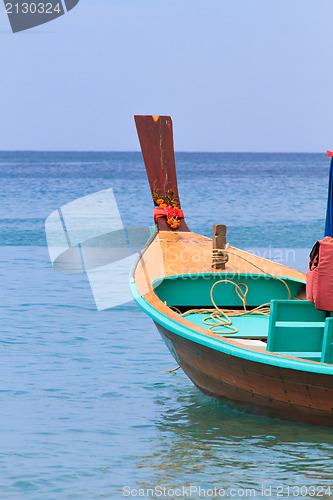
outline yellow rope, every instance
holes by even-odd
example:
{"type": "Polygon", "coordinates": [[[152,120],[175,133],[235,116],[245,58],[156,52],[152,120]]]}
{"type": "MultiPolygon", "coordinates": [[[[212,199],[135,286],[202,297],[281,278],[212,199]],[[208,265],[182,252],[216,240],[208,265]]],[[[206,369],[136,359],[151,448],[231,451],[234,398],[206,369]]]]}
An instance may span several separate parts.
{"type": "Polygon", "coordinates": [[[255,264],[249,260],[242,256],[238,254],[233,252],[228,249],[227,252],[242,259],[250,264],[265,274],[272,277],[277,280],[282,282],[287,289],[288,293],[288,300],[290,300],[291,294],[289,287],[285,281],[281,278],[266,271],[259,266],[255,264]]]}
{"type": "MultiPolygon", "coordinates": [[[[227,279],[223,279],[214,283],[210,291],[210,296],[214,309],[195,309],[189,310],[182,314],[183,317],[189,314],[209,314],[209,317],[203,319],[202,322],[210,327],[207,329],[212,331],[215,328],[220,327],[228,329],[232,334],[238,332],[238,330],[232,323],[231,317],[234,317],[246,315],[262,315],[269,316],[270,312],[270,303],[265,303],[251,310],[247,310],[246,296],[248,292],[248,286],[244,283],[236,283],[227,279]],[[213,297],[213,291],[216,285],[223,282],[224,283],[234,284],[236,293],[242,301],[243,306],[243,310],[222,309],[218,307],[213,297]]],[[[289,286],[283,279],[268,272],[239,254],[232,252],[228,249],[224,249],[224,253],[230,253],[248,262],[266,275],[270,276],[277,280],[282,282],[287,289],[288,293],[288,300],[290,300],[291,294],[289,286]]],[[[214,248],[213,252],[213,256],[217,254],[214,248]]],[[[229,333],[227,332],[215,332],[218,333],[229,333]]],[[[224,260],[226,258],[224,254],[223,256],[224,260]]]]}
{"type": "Polygon", "coordinates": [[[224,249],[212,249],[212,263],[213,267],[220,264],[224,264],[228,262],[229,258],[227,250],[228,250],[229,244],[227,244],[224,249]]]}
{"type": "Polygon", "coordinates": [[[181,366],[177,366],[176,368],[164,371],[158,371],[161,373],[171,373],[177,371],[180,367],[181,366]]]}

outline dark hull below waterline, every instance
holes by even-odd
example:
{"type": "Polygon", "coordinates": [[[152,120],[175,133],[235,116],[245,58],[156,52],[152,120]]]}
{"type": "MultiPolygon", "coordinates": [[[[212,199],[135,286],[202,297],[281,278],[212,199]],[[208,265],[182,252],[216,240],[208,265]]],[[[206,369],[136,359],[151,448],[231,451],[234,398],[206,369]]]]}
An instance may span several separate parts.
{"type": "Polygon", "coordinates": [[[290,421],[301,422],[319,426],[333,427],[333,382],[332,377],[322,374],[288,369],[265,364],[226,354],[189,340],[166,329],[162,326],[155,322],[156,326],[183,370],[195,385],[204,393],[222,399],[230,400],[258,414],[290,421]]]}

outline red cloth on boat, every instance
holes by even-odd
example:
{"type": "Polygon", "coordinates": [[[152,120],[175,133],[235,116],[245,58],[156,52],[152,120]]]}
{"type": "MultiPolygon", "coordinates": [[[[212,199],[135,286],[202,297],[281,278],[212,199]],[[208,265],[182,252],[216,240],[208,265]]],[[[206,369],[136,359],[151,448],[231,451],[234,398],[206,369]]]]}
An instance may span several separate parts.
{"type": "Polygon", "coordinates": [[[333,152],[329,151],[327,151],[327,154],[329,158],[332,157],[333,157],[333,152]]]}
{"type": "Polygon", "coordinates": [[[312,301],[317,309],[327,311],[333,311],[333,239],[329,237],[325,237],[325,239],[318,242],[318,245],[315,258],[310,261],[307,273],[306,290],[307,300],[312,301]]]}
{"type": "Polygon", "coordinates": [[[157,219],[165,216],[169,218],[173,217],[184,218],[184,215],[182,210],[177,208],[167,207],[155,207],[153,212],[154,220],[155,224],[157,221],[157,219]]]}

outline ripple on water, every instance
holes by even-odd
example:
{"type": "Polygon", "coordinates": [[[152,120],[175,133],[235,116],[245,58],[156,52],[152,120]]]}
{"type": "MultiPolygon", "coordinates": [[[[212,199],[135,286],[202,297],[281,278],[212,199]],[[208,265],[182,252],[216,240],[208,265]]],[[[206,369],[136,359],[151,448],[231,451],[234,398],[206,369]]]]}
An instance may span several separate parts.
{"type": "MultiPolygon", "coordinates": [[[[107,311],[97,313],[87,279],[82,275],[64,275],[53,271],[45,245],[44,220],[54,209],[78,197],[112,186],[117,190],[117,200],[125,224],[151,224],[151,213],[127,211],[129,200],[150,208],[151,202],[140,154],[81,153],[11,153],[0,153],[2,198],[6,217],[0,221],[0,244],[7,245],[1,248],[0,275],[5,288],[1,301],[1,356],[0,469],[1,497],[30,500],[89,499],[105,497],[122,498],[122,487],[129,484],[132,488],[199,484],[203,487],[234,487],[253,488],[259,493],[262,487],[289,485],[332,485],[333,434],[331,430],[287,423],[241,412],[233,405],[219,402],[200,393],[182,372],[161,373],[177,366],[150,320],[132,303],[107,311]]],[[[223,218],[228,227],[228,241],[241,247],[267,248],[273,241],[275,246],[308,249],[322,234],[323,222],[317,215],[325,213],[327,162],[323,155],[212,155],[177,154],[184,209],[192,229],[209,235],[211,224],[221,219],[220,190],[209,190],[210,184],[223,176],[223,218]],[[196,199],[196,215],[193,211],[193,184],[206,195],[196,199]],[[282,178],[284,183],[283,194],[280,188],[282,178]]]]}

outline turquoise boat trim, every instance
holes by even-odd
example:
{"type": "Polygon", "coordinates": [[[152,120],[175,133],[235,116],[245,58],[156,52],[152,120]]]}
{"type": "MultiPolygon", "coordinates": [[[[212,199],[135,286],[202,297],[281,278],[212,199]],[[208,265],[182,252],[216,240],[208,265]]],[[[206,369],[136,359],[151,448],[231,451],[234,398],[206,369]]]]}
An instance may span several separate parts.
{"type": "Polygon", "coordinates": [[[298,352],[286,351],[276,351],[277,354],[279,354],[296,357],[302,358],[315,361],[320,361],[321,357],[321,352],[316,351],[312,352],[302,352],[296,351],[298,352]]]}
{"type": "Polygon", "coordinates": [[[331,317],[326,319],[325,324],[324,336],[323,343],[321,362],[328,363],[333,363],[333,318],[331,317]]]}
{"type": "Polygon", "coordinates": [[[138,290],[133,277],[130,277],[130,287],[134,299],[141,309],[160,325],[182,337],[205,346],[232,356],[245,359],[263,364],[275,366],[288,369],[294,369],[299,371],[330,375],[333,375],[333,366],[318,364],[300,360],[289,359],[276,356],[273,353],[259,352],[232,345],[224,341],[213,338],[195,331],[173,320],[161,313],[152,306],[141,295],[138,290]]]}

